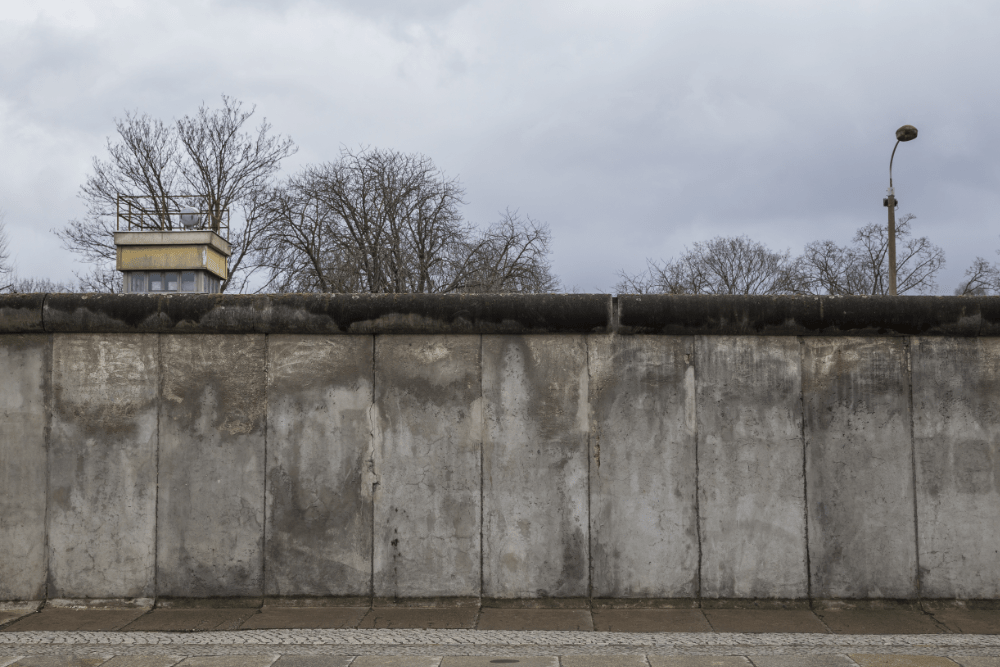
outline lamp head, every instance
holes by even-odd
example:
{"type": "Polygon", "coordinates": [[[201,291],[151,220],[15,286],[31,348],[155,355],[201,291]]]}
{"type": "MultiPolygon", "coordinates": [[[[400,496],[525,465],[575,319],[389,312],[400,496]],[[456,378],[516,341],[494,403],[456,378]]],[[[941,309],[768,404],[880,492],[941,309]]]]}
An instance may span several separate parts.
{"type": "Polygon", "coordinates": [[[896,130],[896,136],[898,141],[904,142],[912,140],[916,138],[918,134],[918,129],[911,125],[904,125],[896,130]]]}

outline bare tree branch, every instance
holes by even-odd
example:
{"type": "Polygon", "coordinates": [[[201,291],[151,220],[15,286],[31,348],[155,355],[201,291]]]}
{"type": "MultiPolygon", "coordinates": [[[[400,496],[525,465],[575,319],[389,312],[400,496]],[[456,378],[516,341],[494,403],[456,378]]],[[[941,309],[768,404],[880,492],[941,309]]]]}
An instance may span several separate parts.
{"type": "MultiPolygon", "coordinates": [[[[814,294],[849,295],[888,295],[888,231],[885,225],[872,223],[861,227],[856,233],[851,246],[839,246],[831,241],[818,241],[808,244],[800,261],[802,291],[814,294]]],[[[943,268],[945,261],[943,250],[930,242],[927,237],[912,238],[911,222],[916,216],[908,214],[899,219],[896,227],[897,243],[897,293],[932,293],[936,288],[936,275],[943,268]]]]}
{"type": "Polygon", "coordinates": [[[10,262],[9,239],[5,227],[5,213],[0,209],[0,293],[9,290],[13,287],[12,275],[13,273],[13,268],[10,262]]]}
{"type": "Polygon", "coordinates": [[[88,290],[113,290],[121,283],[107,266],[116,258],[113,240],[119,194],[148,201],[154,226],[171,230],[175,222],[169,212],[185,197],[198,197],[206,208],[211,228],[219,232],[225,210],[236,211],[236,220],[229,231],[233,252],[229,267],[229,278],[222,285],[221,292],[236,286],[243,291],[254,268],[243,266],[258,239],[264,220],[261,216],[261,200],[282,159],[296,152],[291,139],[270,134],[271,127],[264,119],[254,134],[243,130],[255,109],[244,110],[240,102],[223,95],[223,109],[212,110],[202,105],[196,114],[169,124],[137,112],[127,112],[124,118],[114,121],[118,137],[107,141],[108,160],[93,159],[93,173],[88,176],[79,194],[86,204],[86,216],[55,231],[65,247],[96,267],[79,278],[88,290]]]}
{"type": "Polygon", "coordinates": [[[799,274],[797,260],[792,259],[789,251],[777,252],[745,236],[733,237],[717,237],[707,242],[699,242],[675,259],[659,263],[648,259],[646,271],[633,275],[623,272],[619,274],[621,279],[616,287],[617,293],[716,294],[789,294],[798,292],[799,274]]]}
{"type": "Polygon", "coordinates": [[[433,293],[495,291],[548,291],[557,285],[548,265],[549,233],[545,225],[507,210],[499,221],[481,233],[462,219],[459,209],[464,192],[459,182],[444,175],[427,156],[367,148],[356,151],[344,148],[338,161],[307,168],[270,193],[267,223],[255,247],[254,263],[268,273],[267,288],[282,291],[405,293],[433,293]]]}

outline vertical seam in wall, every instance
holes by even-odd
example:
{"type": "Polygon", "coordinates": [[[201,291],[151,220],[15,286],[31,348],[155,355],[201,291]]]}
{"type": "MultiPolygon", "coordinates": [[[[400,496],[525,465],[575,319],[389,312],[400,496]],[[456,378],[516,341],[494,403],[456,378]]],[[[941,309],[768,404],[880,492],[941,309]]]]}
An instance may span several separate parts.
{"type": "Polygon", "coordinates": [[[592,460],[593,454],[592,450],[590,417],[591,401],[591,390],[592,382],[590,358],[590,335],[584,335],[585,350],[585,361],[587,369],[587,393],[586,397],[588,410],[587,411],[588,420],[586,438],[586,456],[588,464],[587,487],[587,531],[588,577],[587,596],[591,609],[593,605],[593,574],[592,543],[593,539],[592,530],[592,460]]]}
{"type": "MultiPolygon", "coordinates": [[[[374,463],[375,457],[375,447],[379,445],[375,440],[375,430],[374,415],[376,396],[376,334],[371,335],[372,346],[371,357],[372,361],[371,382],[371,397],[369,410],[370,444],[372,472],[375,477],[374,463]]],[[[375,508],[377,487],[379,482],[375,480],[372,484],[371,495],[371,513],[370,522],[371,530],[369,598],[370,604],[374,607],[375,539],[375,508]]]]}
{"type": "Polygon", "coordinates": [[[909,423],[909,433],[911,444],[911,479],[913,498],[913,507],[915,550],[915,572],[916,599],[922,598],[922,576],[920,564],[920,549],[917,498],[916,450],[914,432],[913,377],[912,348],[913,336],[908,336],[906,340],[906,352],[908,391],[909,423]]]}
{"type": "Polygon", "coordinates": [[[157,415],[155,458],[154,508],[153,563],[153,593],[154,603],[158,595],[158,560],[159,552],[158,543],[159,521],[160,477],[161,418],[164,374],[164,366],[162,356],[162,334],[157,333],[157,368],[156,417],[157,415]]]}
{"type": "Polygon", "coordinates": [[[55,389],[54,382],[54,335],[48,334],[47,352],[45,362],[46,368],[42,371],[48,380],[44,382],[45,392],[43,399],[46,416],[43,429],[43,443],[45,456],[44,487],[43,544],[43,580],[41,588],[43,600],[47,600],[49,596],[50,568],[50,548],[49,544],[50,526],[51,468],[50,459],[51,439],[55,389]]]}
{"type": "Polygon", "coordinates": [[[263,425],[264,444],[262,498],[262,530],[261,553],[261,597],[266,596],[267,592],[266,582],[267,572],[267,530],[268,518],[267,495],[268,473],[268,417],[269,395],[270,363],[269,334],[264,333],[264,387],[263,396],[264,402],[263,425]]]}
{"type": "Polygon", "coordinates": [[[694,436],[695,489],[696,536],[698,551],[696,598],[700,607],[702,603],[702,563],[703,559],[701,527],[700,500],[700,481],[699,444],[700,432],[698,418],[698,387],[699,377],[697,367],[698,336],[692,336],[690,340],[691,360],[691,365],[694,371],[694,381],[692,389],[693,395],[691,399],[694,406],[693,424],[694,436]]]}
{"type": "Polygon", "coordinates": [[[804,375],[803,370],[805,362],[805,342],[802,336],[797,337],[799,348],[799,372],[800,394],[800,429],[802,445],[803,502],[805,550],[805,561],[807,585],[807,598],[810,602],[810,608],[812,599],[811,580],[811,566],[809,532],[809,506],[808,483],[807,479],[808,471],[807,459],[808,455],[805,430],[806,417],[804,403],[804,375]]]}
{"type": "MultiPolygon", "coordinates": [[[[485,393],[483,371],[483,356],[484,352],[483,335],[480,333],[479,364],[480,402],[480,445],[479,449],[480,457],[480,587],[479,596],[481,601],[484,595],[485,577],[484,571],[485,557],[485,459],[484,450],[486,435],[485,393]]],[[[477,611],[477,615],[482,612],[477,611]]]]}

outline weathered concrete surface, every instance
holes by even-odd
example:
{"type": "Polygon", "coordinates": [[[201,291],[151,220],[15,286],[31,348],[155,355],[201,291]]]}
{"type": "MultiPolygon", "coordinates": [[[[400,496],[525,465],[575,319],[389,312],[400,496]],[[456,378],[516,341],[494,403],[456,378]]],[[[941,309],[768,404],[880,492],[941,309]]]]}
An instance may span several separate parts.
{"type": "Polygon", "coordinates": [[[591,294],[554,295],[546,294],[295,294],[267,296],[260,331],[274,333],[425,334],[519,334],[548,332],[583,333],[610,331],[612,324],[611,296],[591,294]]]}
{"type": "Polygon", "coordinates": [[[47,482],[46,435],[47,413],[46,396],[50,380],[51,337],[43,334],[0,336],[0,461],[0,600],[42,600],[45,596],[46,564],[45,541],[45,521],[47,482]]]}
{"type": "Polygon", "coordinates": [[[476,336],[404,336],[375,338],[375,469],[377,484],[374,496],[374,597],[479,596],[481,576],[480,554],[482,409],[480,363],[480,338],[476,336]]]}
{"type": "Polygon", "coordinates": [[[804,340],[803,379],[811,582],[812,596],[819,598],[914,598],[917,593],[916,558],[911,433],[906,339],[887,339],[834,338],[804,340]]]}
{"type": "Polygon", "coordinates": [[[599,632],[683,632],[687,633],[700,632],[711,632],[712,628],[701,609],[660,609],[641,608],[637,609],[594,609],[592,613],[594,629],[599,632]]]}
{"type": "Polygon", "coordinates": [[[259,613],[252,616],[241,624],[240,629],[295,629],[318,628],[333,629],[356,628],[362,619],[369,611],[369,607],[348,606],[340,607],[282,607],[264,606],[259,613]]]}
{"type": "Polygon", "coordinates": [[[522,631],[527,630],[550,631],[594,631],[594,626],[590,610],[578,609],[528,609],[484,608],[480,613],[477,629],[496,631],[522,631]]]}
{"type": "Polygon", "coordinates": [[[997,403],[1000,392],[1000,339],[944,339],[917,337],[912,340],[913,422],[916,469],[917,511],[922,598],[1000,598],[1000,424],[1000,413],[997,403]]]}
{"type": "Polygon", "coordinates": [[[581,597],[589,595],[588,522],[588,377],[586,339],[577,335],[483,336],[483,396],[486,420],[483,450],[484,537],[483,558],[483,595],[490,598],[581,597]]]}
{"type": "Polygon", "coordinates": [[[160,414],[159,494],[157,544],[157,593],[161,596],[194,597],[227,597],[262,595],[265,439],[265,343],[263,335],[212,336],[193,334],[161,336],[163,387],[160,414]]]}
{"type": "Polygon", "coordinates": [[[205,632],[235,630],[239,629],[242,623],[256,613],[256,609],[240,608],[202,608],[162,609],[158,608],[146,613],[130,623],[123,629],[127,631],[148,632],[205,632]]]}
{"type": "Polygon", "coordinates": [[[797,339],[786,337],[702,337],[696,339],[699,511],[701,523],[701,596],[708,598],[800,598],[808,596],[801,404],[800,344],[797,339]]]}
{"type": "Polygon", "coordinates": [[[319,334],[465,334],[586,333],[611,331],[613,324],[611,295],[579,294],[295,294],[289,295],[125,294],[42,294],[34,295],[0,295],[0,334],[36,331],[74,333],[144,332],[319,334]]]}
{"type": "Polygon", "coordinates": [[[692,598],[698,594],[698,534],[696,502],[694,338],[690,337],[636,336],[594,336],[588,337],[590,406],[590,490],[592,595],[597,598],[651,597],[668,598],[692,598]]]}
{"type": "Polygon", "coordinates": [[[872,296],[763,296],[724,295],[623,295],[618,298],[618,332],[625,334],[649,333],[675,335],[855,336],[924,335],[969,336],[1000,334],[1000,300],[996,297],[940,297],[920,296],[894,297],[872,296]]]}
{"type": "Polygon", "coordinates": [[[6,294],[0,296],[0,334],[37,333],[44,333],[43,318],[43,307],[46,294],[6,294]]]}
{"type": "Polygon", "coordinates": [[[368,465],[372,450],[373,342],[371,337],[335,337],[271,335],[268,339],[268,369],[265,594],[273,596],[354,596],[371,594],[372,485],[368,465]]]}
{"type": "Polygon", "coordinates": [[[25,617],[5,629],[8,632],[107,632],[120,630],[128,624],[148,611],[142,608],[124,609],[72,609],[53,607],[46,607],[39,612],[25,617]]]}
{"type": "Polygon", "coordinates": [[[53,395],[49,455],[48,560],[49,598],[153,597],[154,593],[157,435],[159,372],[159,336],[101,335],[72,334],[53,338],[53,395]]]}
{"type": "Polygon", "coordinates": [[[357,624],[357,628],[368,629],[415,628],[420,629],[474,629],[479,612],[478,607],[452,608],[376,607],[369,610],[362,620],[357,624]]]}

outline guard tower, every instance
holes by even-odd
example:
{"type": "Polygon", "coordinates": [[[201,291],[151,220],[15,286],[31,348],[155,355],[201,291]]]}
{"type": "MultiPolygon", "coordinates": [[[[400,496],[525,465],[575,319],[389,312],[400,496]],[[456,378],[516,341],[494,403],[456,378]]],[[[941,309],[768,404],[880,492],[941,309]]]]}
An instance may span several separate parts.
{"type": "Polygon", "coordinates": [[[117,269],[124,273],[124,292],[129,293],[218,293],[222,282],[228,277],[228,259],[231,255],[231,246],[227,239],[229,230],[229,211],[214,212],[207,210],[202,197],[182,197],[156,198],[119,195],[114,240],[117,252],[117,269]]]}

